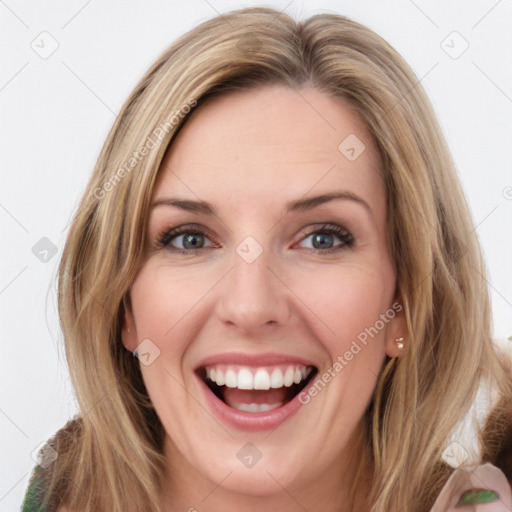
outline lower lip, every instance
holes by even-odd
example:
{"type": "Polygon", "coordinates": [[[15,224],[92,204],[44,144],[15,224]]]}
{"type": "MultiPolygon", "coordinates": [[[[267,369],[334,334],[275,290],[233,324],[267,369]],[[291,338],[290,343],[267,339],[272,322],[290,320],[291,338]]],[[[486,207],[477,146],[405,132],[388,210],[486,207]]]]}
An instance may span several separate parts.
{"type": "Polygon", "coordinates": [[[235,409],[229,406],[216,396],[199,376],[195,376],[200,381],[200,386],[208,404],[214,415],[224,423],[239,430],[250,431],[259,431],[272,430],[276,428],[287,419],[294,415],[302,406],[298,399],[298,394],[291,400],[285,404],[273,410],[255,413],[251,413],[235,409]]]}

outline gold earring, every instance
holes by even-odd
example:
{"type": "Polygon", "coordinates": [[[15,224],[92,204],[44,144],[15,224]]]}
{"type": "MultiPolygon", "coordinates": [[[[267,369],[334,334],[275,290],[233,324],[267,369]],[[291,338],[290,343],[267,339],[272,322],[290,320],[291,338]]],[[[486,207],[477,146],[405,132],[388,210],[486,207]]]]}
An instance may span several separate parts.
{"type": "Polygon", "coordinates": [[[401,350],[404,348],[404,344],[402,343],[404,339],[403,337],[399,337],[394,340],[396,344],[398,349],[401,350]]]}

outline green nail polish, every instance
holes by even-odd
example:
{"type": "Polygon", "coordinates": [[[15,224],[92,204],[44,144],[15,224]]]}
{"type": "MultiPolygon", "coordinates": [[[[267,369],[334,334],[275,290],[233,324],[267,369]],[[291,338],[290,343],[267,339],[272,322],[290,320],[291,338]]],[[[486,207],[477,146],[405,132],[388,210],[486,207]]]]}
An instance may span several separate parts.
{"type": "Polygon", "coordinates": [[[488,489],[471,489],[464,492],[461,496],[459,501],[456,505],[456,507],[461,507],[468,504],[489,503],[496,501],[500,497],[496,491],[488,489]]]}

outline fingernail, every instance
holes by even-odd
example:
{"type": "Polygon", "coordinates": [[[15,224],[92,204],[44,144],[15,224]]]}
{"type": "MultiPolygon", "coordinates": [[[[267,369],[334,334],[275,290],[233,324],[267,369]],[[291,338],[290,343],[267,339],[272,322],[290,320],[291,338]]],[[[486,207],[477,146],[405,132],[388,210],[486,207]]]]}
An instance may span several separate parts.
{"type": "Polygon", "coordinates": [[[461,496],[458,503],[457,502],[456,507],[461,507],[465,505],[472,504],[490,503],[495,501],[500,498],[496,491],[488,489],[471,489],[464,492],[461,496]]]}

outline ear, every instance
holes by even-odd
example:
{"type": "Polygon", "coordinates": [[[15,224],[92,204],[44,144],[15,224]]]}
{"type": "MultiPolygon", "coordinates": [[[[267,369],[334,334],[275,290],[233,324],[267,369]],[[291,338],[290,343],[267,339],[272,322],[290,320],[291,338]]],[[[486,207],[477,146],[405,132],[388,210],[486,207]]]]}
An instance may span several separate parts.
{"type": "Polygon", "coordinates": [[[387,355],[392,358],[401,357],[406,353],[408,347],[409,335],[406,322],[404,308],[400,299],[396,299],[390,309],[395,310],[395,316],[391,319],[386,332],[385,350],[387,355]],[[399,349],[399,343],[403,344],[403,348],[399,349]]]}
{"type": "Polygon", "coordinates": [[[131,302],[128,296],[123,297],[123,304],[124,310],[123,314],[122,327],[121,335],[123,344],[128,351],[133,352],[138,345],[137,340],[137,333],[134,316],[132,310],[131,306],[131,302]]]}

